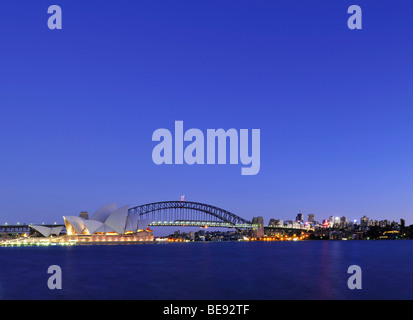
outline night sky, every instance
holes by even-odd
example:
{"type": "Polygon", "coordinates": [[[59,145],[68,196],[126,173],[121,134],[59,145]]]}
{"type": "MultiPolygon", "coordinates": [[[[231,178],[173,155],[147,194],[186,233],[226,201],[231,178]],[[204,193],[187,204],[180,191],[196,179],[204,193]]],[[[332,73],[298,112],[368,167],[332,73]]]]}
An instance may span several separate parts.
{"type": "Polygon", "coordinates": [[[413,36],[413,1],[333,1],[329,0],[299,1],[190,0],[158,1],[2,0],[0,4],[0,151],[0,223],[63,223],[63,215],[77,215],[84,210],[91,213],[109,202],[132,206],[166,200],[179,200],[184,193],[187,200],[216,205],[247,219],[260,215],[268,222],[269,218],[294,219],[300,208],[305,216],[312,212],[319,221],[333,215],[358,220],[364,215],[376,220],[405,218],[407,224],[413,224],[413,125],[413,80],[413,36]],[[174,121],[183,120],[184,129],[260,129],[261,147],[260,173],[253,176],[241,176],[241,165],[156,165],[152,160],[152,134],[158,127],[174,131],[174,121]],[[363,30],[349,30],[347,7],[358,4],[363,12],[363,30]],[[54,4],[62,6],[62,30],[49,30],[47,8],[54,4]]]}

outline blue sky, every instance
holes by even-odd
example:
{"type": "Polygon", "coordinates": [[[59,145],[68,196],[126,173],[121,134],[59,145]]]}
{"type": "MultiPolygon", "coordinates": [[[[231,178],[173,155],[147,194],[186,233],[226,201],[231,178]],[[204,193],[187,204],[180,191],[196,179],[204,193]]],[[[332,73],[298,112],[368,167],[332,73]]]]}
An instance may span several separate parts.
{"type": "Polygon", "coordinates": [[[412,193],[413,109],[412,71],[413,42],[412,1],[406,1],[229,1],[78,1],[21,1],[3,0],[0,5],[0,112],[0,223],[9,222],[32,223],[62,221],[62,215],[76,215],[83,210],[92,212],[108,202],[136,205],[163,200],[177,200],[185,193],[188,200],[216,205],[248,219],[261,214],[265,218],[293,219],[300,208],[304,214],[314,213],[317,220],[343,215],[352,220],[366,215],[374,219],[405,220],[413,225],[412,193]],[[152,161],[152,133],[159,128],[174,129],[174,120],[184,120],[184,129],[261,129],[261,170],[257,176],[241,176],[241,165],[181,165],[157,166],[152,161]],[[61,5],[63,13],[63,30],[47,29],[47,7],[53,4],[61,5]],[[363,29],[351,31],[347,27],[347,8],[354,3],[363,9],[363,29]]]}

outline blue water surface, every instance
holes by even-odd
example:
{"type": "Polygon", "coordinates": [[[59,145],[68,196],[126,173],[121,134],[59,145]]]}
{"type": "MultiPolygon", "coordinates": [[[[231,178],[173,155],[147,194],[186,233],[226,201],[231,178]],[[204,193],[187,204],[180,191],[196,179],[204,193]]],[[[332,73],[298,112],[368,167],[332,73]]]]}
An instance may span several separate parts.
{"type": "Polygon", "coordinates": [[[101,246],[41,247],[0,247],[0,299],[176,299],[233,299],[250,300],[289,299],[413,299],[413,241],[305,241],[301,242],[207,242],[101,246]],[[350,276],[347,272],[350,265],[359,265],[362,270],[362,290],[350,290],[346,284],[350,276]],[[62,270],[62,289],[50,290],[46,284],[50,276],[47,272],[49,265],[59,265],[62,270]]]}

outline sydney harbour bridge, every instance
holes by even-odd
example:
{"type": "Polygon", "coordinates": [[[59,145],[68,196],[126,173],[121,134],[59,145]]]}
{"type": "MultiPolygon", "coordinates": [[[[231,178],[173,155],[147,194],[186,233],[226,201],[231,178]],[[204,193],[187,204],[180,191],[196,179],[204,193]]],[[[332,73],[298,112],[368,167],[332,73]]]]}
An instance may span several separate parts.
{"type": "MultiPolygon", "coordinates": [[[[223,209],[207,204],[196,202],[184,201],[166,201],[146,204],[134,207],[129,209],[128,214],[131,215],[138,214],[140,219],[148,219],[150,222],[149,226],[180,226],[203,227],[219,227],[241,229],[250,229],[259,227],[263,227],[223,209]]],[[[288,228],[281,226],[265,226],[265,228],[286,230],[287,229],[298,229],[296,228],[288,228]]]]}

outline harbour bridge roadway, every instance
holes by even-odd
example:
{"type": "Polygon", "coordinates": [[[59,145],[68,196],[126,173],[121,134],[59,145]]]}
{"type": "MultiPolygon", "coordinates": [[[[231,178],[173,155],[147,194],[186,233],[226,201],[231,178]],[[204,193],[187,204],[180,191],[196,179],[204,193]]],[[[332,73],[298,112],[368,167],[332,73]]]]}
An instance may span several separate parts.
{"type": "MultiPolygon", "coordinates": [[[[140,219],[147,219],[152,222],[148,226],[180,226],[203,227],[216,227],[242,229],[251,229],[258,228],[259,226],[226,210],[210,205],[197,202],[183,201],[165,201],[161,202],[151,203],[129,208],[128,215],[138,214],[140,219]]],[[[308,230],[307,229],[287,227],[263,226],[266,229],[273,231],[308,230]]]]}
{"type": "Polygon", "coordinates": [[[0,228],[0,234],[4,234],[2,233],[8,234],[13,233],[18,234],[29,233],[30,231],[30,226],[28,225],[23,225],[17,224],[19,225],[1,225],[0,228]]]}

